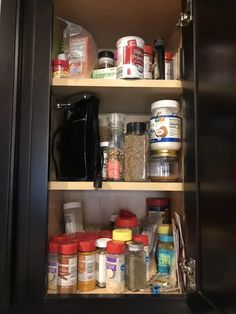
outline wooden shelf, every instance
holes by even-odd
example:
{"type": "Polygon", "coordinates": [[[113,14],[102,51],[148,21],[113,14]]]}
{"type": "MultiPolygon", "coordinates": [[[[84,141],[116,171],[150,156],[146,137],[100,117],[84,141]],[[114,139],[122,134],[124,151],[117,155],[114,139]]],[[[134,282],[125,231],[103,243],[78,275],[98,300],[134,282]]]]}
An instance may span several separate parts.
{"type": "MultiPolygon", "coordinates": [[[[100,190],[127,191],[183,191],[183,182],[103,182],[100,190]]],[[[49,190],[95,190],[94,185],[93,187],[93,182],[74,182],[54,181],[49,181],[49,190]]]]}

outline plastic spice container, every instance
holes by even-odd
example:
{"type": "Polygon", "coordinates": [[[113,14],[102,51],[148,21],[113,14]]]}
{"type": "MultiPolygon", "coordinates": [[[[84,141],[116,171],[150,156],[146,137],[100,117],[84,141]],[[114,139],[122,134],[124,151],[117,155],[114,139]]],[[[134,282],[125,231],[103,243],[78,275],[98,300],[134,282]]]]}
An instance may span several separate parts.
{"type": "Polygon", "coordinates": [[[147,216],[153,215],[157,215],[159,216],[167,222],[168,222],[169,218],[169,199],[167,198],[146,198],[146,212],[147,216]]]}
{"type": "Polygon", "coordinates": [[[143,289],[145,289],[146,285],[146,269],[145,256],[144,249],[143,251],[144,245],[141,243],[137,243],[133,242],[128,244],[127,262],[126,266],[127,276],[127,286],[129,290],[133,291],[137,291],[143,289]]]}
{"type": "Polygon", "coordinates": [[[150,260],[149,249],[148,244],[149,246],[149,240],[148,235],[144,234],[138,234],[140,235],[136,235],[133,237],[133,241],[138,243],[142,243],[144,246],[143,251],[144,249],[145,254],[146,272],[146,280],[149,281],[151,276],[150,271],[150,260]]]}
{"type": "Polygon", "coordinates": [[[68,61],[64,60],[63,60],[55,59],[57,60],[53,60],[53,77],[56,78],[65,78],[69,76],[69,65],[68,61]]]}
{"type": "Polygon", "coordinates": [[[48,251],[48,289],[56,290],[57,289],[58,271],[58,254],[59,244],[55,242],[51,241],[50,240],[48,251]]]}
{"type": "Polygon", "coordinates": [[[59,245],[58,266],[58,277],[57,292],[60,294],[69,294],[76,293],[77,289],[77,255],[78,247],[77,243],[65,243],[59,245]]]}
{"type": "Polygon", "coordinates": [[[173,56],[171,52],[165,52],[165,79],[168,80],[172,80],[173,78],[173,56]]]}
{"type": "Polygon", "coordinates": [[[122,217],[117,217],[115,221],[115,229],[122,229],[122,228],[131,230],[133,235],[138,234],[139,232],[139,222],[137,218],[135,217],[124,218],[122,217]]]}
{"type": "Polygon", "coordinates": [[[95,289],[96,285],[95,270],[96,252],[95,241],[80,241],[78,249],[79,249],[78,256],[78,289],[81,291],[90,291],[95,289]]]}
{"type": "Polygon", "coordinates": [[[98,54],[98,68],[101,69],[105,68],[114,67],[115,65],[114,54],[113,52],[108,50],[103,50],[105,51],[100,51],[98,54]]]}
{"type": "Polygon", "coordinates": [[[150,142],[151,150],[173,150],[178,151],[181,147],[181,127],[180,106],[178,102],[174,100],[162,100],[154,102],[151,106],[150,133],[150,142]]]}
{"type": "Polygon", "coordinates": [[[65,232],[68,233],[72,233],[82,231],[84,230],[83,225],[83,213],[82,206],[81,202],[68,202],[70,203],[65,203],[63,206],[64,217],[65,225],[65,232]]]}
{"type": "Polygon", "coordinates": [[[105,181],[107,180],[107,164],[108,150],[108,146],[109,142],[100,142],[100,145],[102,157],[102,180],[105,181]]]}
{"type": "Polygon", "coordinates": [[[107,290],[111,293],[123,293],[125,289],[125,243],[120,241],[110,241],[107,243],[106,254],[106,286],[107,290]]]}
{"type": "Polygon", "coordinates": [[[176,151],[172,151],[162,150],[160,151],[152,152],[152,154],[150,158],[150,177],[151,181],[174,181],[178,179],[179,177],[178,159],[177,158],[176,151]]]}
{"type": "Polygon", "coordinates": [[[144,48],[144,79],[152,79],[153,77],[153,50],[152,46],[145,45],[144,48]]]}
{"type": "Polygon", "coordinates": [[[125,154],[124,171],[124,181],[148,181],[148,171],[149,149],[149,138],[146,132],[146,124],[142,122],[131,122],[127,124],[127,131],[124,140],[124,150],[125,154]]]}
{"type": "Polygon", "coordinates": [[[115,229],[114,231],[113,229],[112,235],[112,239],[115,240],[120,241],[127,242],[132,240],[132,231],[128,229],[115,229]]]}
{"type": "Polygon", "coordinates": [[[167,225],[161,225],[158,230],[158,237],[159,239],[157,249],[157,253],[158,273],[160,275],[169,275],[170,273],[171,268],[173,260],[174,245],[173,241],[172,230],[171,225],[165,224],[167,225]]]}
{"type": "Polygon", "coordinates": [[[111,241],[111,239],[109,238],[101,238],[97,240],[96,241],[96,283],[98,287],[103,288],[106,286],[106,256],[105,251],[106,253],[107,242],[111,241]]]}

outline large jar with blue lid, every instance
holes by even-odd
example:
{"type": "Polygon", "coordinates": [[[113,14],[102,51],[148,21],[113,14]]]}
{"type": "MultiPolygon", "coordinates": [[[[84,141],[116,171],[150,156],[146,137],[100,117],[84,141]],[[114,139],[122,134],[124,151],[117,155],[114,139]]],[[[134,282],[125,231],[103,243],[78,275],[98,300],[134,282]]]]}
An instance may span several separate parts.
{"type": "Polygon", "coordinates": [[[173,260],[174,244],[171,225],[167,224],[162,224],[158,229],[158,237],[159,239],[157,247],[157,256],[158,274],[161,275],[169,275],[170,273],[173,260]]]}

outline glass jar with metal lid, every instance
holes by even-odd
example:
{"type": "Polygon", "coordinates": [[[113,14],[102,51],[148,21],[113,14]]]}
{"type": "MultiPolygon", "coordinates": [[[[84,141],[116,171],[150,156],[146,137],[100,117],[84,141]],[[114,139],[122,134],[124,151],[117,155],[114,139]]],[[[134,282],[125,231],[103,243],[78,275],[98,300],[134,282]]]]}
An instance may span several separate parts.
{"type": "Polygon", "coordinates": [[[151,181],[176,181],[179,177],[179,173],[178,160],[176,151],[172,150],[162,150],[158,151],[152,151],[152,154],[150,158],[150,177],[151,181]]]}

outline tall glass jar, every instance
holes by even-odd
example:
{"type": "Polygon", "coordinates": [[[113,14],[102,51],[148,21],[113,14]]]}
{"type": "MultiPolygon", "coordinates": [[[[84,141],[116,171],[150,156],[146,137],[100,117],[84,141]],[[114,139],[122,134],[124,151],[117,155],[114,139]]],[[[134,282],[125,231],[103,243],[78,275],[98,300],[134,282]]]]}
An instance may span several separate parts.
{"type": "Polygon", "coordinates": [[[146,124],[143,122],[131,122],[127,124],[127,131],[124,140],[125,161],[124,166],[124,177],[125,181],[148,181],[148,169],[149,147],[149,138],[146,132],[146,124]]]}
{"type": "Polygon", "coordinates": [[[108,115],[108,125],[110,134],[110,138],[108,147],[107,164],[107,180],[110,181],[121,181],[123,180],[124,158],[123,137],[124,131],[124,121],[125,117],[124,114],[118,113],[113,113],[108,115]]]}

